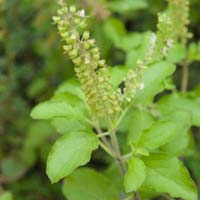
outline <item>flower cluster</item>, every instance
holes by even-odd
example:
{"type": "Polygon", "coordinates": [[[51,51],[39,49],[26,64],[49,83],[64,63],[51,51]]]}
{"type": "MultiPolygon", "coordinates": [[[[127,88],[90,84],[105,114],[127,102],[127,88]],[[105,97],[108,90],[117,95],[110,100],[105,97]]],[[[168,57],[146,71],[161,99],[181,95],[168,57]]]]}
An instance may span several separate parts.
{"type": "Polygon", "coordinates": [[[75,65],[75,70],[76,74],[80,81],[82,90],[85,94],[87,102],[91,109],[94,115],[99,118],[106,117],[106,118],[111,115],[115,115],[121,111],[118,94],[113,88],[109,81],[109,73],[104,60],[101,59],[100,52],[98,48],[96,47],[94,39],[90,39],[90,35],[89,31],[85,31],[87,17],[84,10],[77,11],[74,6],[67,7],[63,2],[60,10],[58,10],[58,15],[53,17],[53,21],[58,25],[58,29],[61,36],[65,43],[63,48],[75,65]]]}
{"type": "Polygon", "coordinates": [[[139,90],[143,89],[145,87],[143,83],[140,83],[141,76],[143,72],[144,68],[145,69],[151,64],[164,58],[167,54],[170,48],[172,48],[172,47],[174,43],[174,39],[172,25],[171,19],[167,14],[163,13],[158,15],[158,22],[157,29],[158,29],[156,33],[152,33],[149,38],[149,48],[146,55],[143,60],[139,60],[137,61],[137,65],[135,70],[130,69],[130,70],[126,77],[124,81],[125,82],[125,86],[123,96],[123,101],[127,102],[131,102],[134,98],[136,96],[136,92],[139,90]]]}
{"type": "Polygon", "coordinates": [[[153,49],[151,54],[149,57],[154,60],[159,60],[167,56],[168,50],[173,47],[174,41],[173,28],[171,18],[165,13],[161,13],[163,14],[158,14],[158,20],[157,31],[155,37],[151,38],[150,39],[151,43],[155,45],[153,45],[154,49],[153,49]]]}
{"type": "Polygon", "coordinates": [[[183,44],[186,43],[187,39],[191,37],[191,35],[188,31],[188,27],[187,27],[189,23],[189,0],[168,0],[169,8],[169,13],[172,19],[173,25],[174,37],[175,35],[176,39],[180,39],[180,40],[183,44]]]}
{"type": "Polygon", "coordinates": [[[128,103],[132,101],[136,95],[136,92],[139,90],[143,90],[145,86],[144,83],[140,83],[141,73],[142,75],[143,69],[146,69],[146,67],[142,60],[138,60],[137,63],[137,68],[135,70],[129,69],[128,73],[124,80],[125,84],[124,92],[122,98],[123,96],[123,102],[128,102],[128,103]]]}

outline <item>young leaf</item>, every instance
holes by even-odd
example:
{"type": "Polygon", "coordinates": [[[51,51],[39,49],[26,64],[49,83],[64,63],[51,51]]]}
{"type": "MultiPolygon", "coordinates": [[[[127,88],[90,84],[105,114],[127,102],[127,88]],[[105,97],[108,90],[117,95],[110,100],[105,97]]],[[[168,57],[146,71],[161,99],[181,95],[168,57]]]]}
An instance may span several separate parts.
{"type": "Polygon", "coordinates": [[[190,126],[191,121],[190,116],[187,112],[176,112],[167,117],[167,118],[159,120],[158,122],[153,124],[149,129],[145,130],[142,132],[138,141],[138,145],[142,147],[146,148],[149,150],[153,150],[169,142],[173,139],[176,138],[177,134],[181,133],[181,132],[185,133],[188,129],[190,126]]]}
{"type": "Polygon", "coordinates": [[[189,112],[192,116],[192,125],[199,126],[200,126],[200,97],[192,98],[176,93],[172,93],[174,94],[167,95],[161,99],[158,103],[158,108],[163,115],[165,115],[169,113],[174,112],[174,110],[180,110],[189,112]]]}
{"type": "Polygon", "coordinates": [[[131,192],[136,191],[140,188],[144,181],[146,177],[146,168],[142,160],[136,157],[133,157],[129,160],[128,165],[128,170],[125,176],[124,181],[124,185],[126,192],[131,192]]]}
{"type": "Polygon", "coordinates": [[[167,157],[163,155],[159,154],[155,154],[148,157],[144,157],[143,160],[147,168],[147,177],[141,189],[141,191],[148,192],[146,191],[157,193],[169,193],[172,197],[179,198],[183,198],[187,200],[196,200],[198,199],[197,195],[197,191],[195,185],[192,180],[187,170],[181,162],[177,158],[173,157],[167,157]]]}
{"type": "Polygon", "coordinates": [[[90,159],[92,151],[96,149],[98,146],[98,140],[96,136],[94,134],[86,132],[70,132],[57,140],[48,156],[47,165],[47,174],[51,181],[53,183],[57,182],[64,177],[68,176],[71,172],[79,166],[85,165],[90,159]]]}
{"type": "Polygon", "coordinates": [[[68,177],[64,183],[63,188],[63,192],[67,199],[72,200],[115,200],[119,199],[117,190],[113,185],[112,180],[107,179],[107,177],[97,172],[92,169],[86,168],[81,168],[76,170],[68,177]]]}

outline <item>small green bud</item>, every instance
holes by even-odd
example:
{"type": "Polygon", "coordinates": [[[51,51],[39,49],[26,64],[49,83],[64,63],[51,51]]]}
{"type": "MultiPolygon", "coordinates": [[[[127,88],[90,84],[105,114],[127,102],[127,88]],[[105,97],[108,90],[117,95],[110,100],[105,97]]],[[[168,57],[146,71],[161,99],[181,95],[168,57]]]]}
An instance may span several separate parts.
{"type": "Polygon", "coordinates": [[[84,74],[85,77],[86,75],[86,77],[90,75],[90,71],[86,71],[82,74],[84,74]]]}
{"type": "Polygon", "coordinates": [[[59,23],[61,19],[59,16],[53,16],[52,18],[55,23],[59,23]]]}
{"type": "Polygon", "coordinates": [[[108,114],[113,114],[114,112],[110,107],[108,110],[108,114]]]}
{"type": "Polygon", "coordinates": [[[99,53],[99,49],[96,47],[92,49],[91,48],[91,52],[94,54],[99,53]]]}
{"type": "Polygon", "coordinates": [[[69,56],[75,58],[73,57],[77,57],[78,53],[78,50],[74,49],[69,52],[69,56]]]}
{"type": "Polygon", "coordinates": [[[101,97],[103,98],[102,99],[105,101],[109,98],[105,95],[101,97]]]}
{"type": "Polygon", "coordinates": [[[93,39],[91,39],[87,41],[90,46],[93,46],[95,44],[95,40],[93,39]]]}
{"type": "Polygon", "coordinates": [[[87,41],[84,41],[83,44],[84,47],[87,51],[90,47],[90,46],[87,41]]]}
{"type": "Polygon", "coordinates": [[[104,78],[100,76],[98,79],[100,83],[103,83],[104,82],[104,78]]]}
{"type": "Polygon", "coordinates": [[[105,66],[105,62],[106,64],[105,60],[101,60],[98,62],[99,66],[105,66]]]}
{"type": "Polygon", "coordinates": [[[97,61],[100,59],[100,54],[97,54],[93,56],[93,58],[96,62],[97,61]]]}
{"type": "Polygon", "coordinates": [[[73,60],[73,61],[76,65],[80,65],[82,60],[80,59],[82,58],[78,57],[74,59],[73,60]]]}
{"type": "Polygon", "coordinates": [[[66,27],[62,26],[64,25],[59,25],[58,28],[59,32],[62,33],[66,31],[66,27]]]}
{"type": "Polygon", "coordinates": [[[74,20],[74,24],[77,25],[79,25],[81,21],[80,18],[75,18],[74,20]]]}
{"type": "Polygon", "coordinates": [[[69,41],[67,42],[71,43],[74,43],[75,42],[77,38],[75,34],[72,34],[70,37],[69,41]]]}
{"type": "Polygon", "coordinates": [[[60,14],[62,16],[64,14],[63,9],[59,9],[57,12],[59,16],[60,14]]]}
{"type": "Polygon", "coordinates": [[[70,52],[68,51],[72,50],[73,46],[71,45],[64,45],[63,48],[66,52],[70,52]]]}
{"type": "Polygon", "coordinates": [[[75,13],[76,11],[76,7],[74,6],[70,6],[70,8],[69,8],[71,13],[75,13]]]}
{"type": "Polygon", "coordinates": [[[86,57],[84,62],[85,64],[89,64],[90,63],[90,59],[87,57],[86,57]]]}
{"type": "Polygon", "coordinates": [[[81,29],[85,29],[86,27],[87,26],[85,21],[81,21],[79,24],[79,26],[81,29]]]}
{"type": "Polygon", "coordinates": [[[69,39],[69,33],[68,32],[65,32],[61,33],[61,35],[65,40],[68,39],[69,39]]]}
{"type": "Polygon", "coordinates": [[[86,30],[83,34],[83,38],[84,40],[88,40],[90,36],[90,33],[87,31],[86,30]]]}

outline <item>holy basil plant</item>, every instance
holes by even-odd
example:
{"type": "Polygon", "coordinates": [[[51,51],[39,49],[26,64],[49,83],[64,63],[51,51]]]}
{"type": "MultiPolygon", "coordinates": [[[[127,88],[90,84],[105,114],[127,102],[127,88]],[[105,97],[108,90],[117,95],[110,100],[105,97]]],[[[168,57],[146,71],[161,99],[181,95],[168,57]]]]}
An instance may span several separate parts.
{"type": "MultiPolygon", "coordinates": [[[[68,54],[75,66],[76,78],[68,80],[59,86],[50,100],[41,103],[34,108],[31,114],[32,119],[50,120],[52,124],[61,135],[55,142],[48,156],[46,172],[52,183],[55,183],[66,177],[63,185],[63,194],[70,200],[95,200],[144,199],[154,197],[158,195],[169,195],[175,198],[182,198],[188,200],[197,200],[197,189],[188,171],[182,162],[181,156],[190,148],[192,137],[190,130],[191,126],[200,126],[200,97],[195,93],[186,91],[187,78],[184,73],[183,89],[179,92],[173,82],[172,76],[176,69],[177,63],[183,63],[183,71],[188,68],[187,56],[180,51],[187,51],[186,41],[192,36],[187,30],[189,5],[188,0],[168,0],[168,6],[165,12],[158,14],[157,32],[142,33],[138,35],[126,35],[115,37],[116,46],[127,53],[128,62],[130,66],[125,65],[108,67],[105,60],[101,58],[100,51],[87,28],[87,16],[84,10],[78,10],[73,6],[66,6],[64,2],[60,2],[61,7],[53,18],[63,42],[64,53],[68,54]],[[91,161],[93,151],[97,152],[99,148],[104,150],[110,157],[105,157],[106,168],[100,172],[88,166],[82,167],[91,161]]],[[[108,23],[107,29],[112,30],[108,23]]]]}

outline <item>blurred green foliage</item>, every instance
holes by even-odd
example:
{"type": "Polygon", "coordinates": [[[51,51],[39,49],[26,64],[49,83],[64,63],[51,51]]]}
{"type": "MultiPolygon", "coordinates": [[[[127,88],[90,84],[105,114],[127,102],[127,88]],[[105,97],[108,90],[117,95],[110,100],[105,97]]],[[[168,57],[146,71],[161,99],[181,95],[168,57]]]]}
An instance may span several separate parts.
{"type": "MultiPolygon", "coordinates": [[[[52,24],[51,18],[57,10],[57,1],[39,0],[32,1],[24,0],[0,0],[0,200],[10,200],[14,199],[19,200],[49,200],[64,199],[61,188],[59,184],[51,185],[45,174],[45,165],[47,154],[53,142],[57,137],[57,133],[48,122],[39,122],[31,120],[29,116],[30,111],[34,105],[41,101],[49,98],[57,86],[65,80],[74,76],[73,67],[72,63],[62,55],[61,45],[55,28],[52,24]]],[[[163,10],[166,6],[166,2],[162,0],[92,0],[68,0],[67,2],[83,7],[90,12],[90,29],[100,48],[103,55],[112,66],[123,65],[134,67],[136,60],[144,55],[146,46],[145,38],[149,31],[154,31],[156,28],[157,13],[163,10]]],[[[188,94],[191,96],[200,96],[199,74],[200,72],[200,42],[197,41],[200,39],[200,17],[199,12],[200,4],[200,0],[191,0],[191,19],[190,30],[193,34],[193,39],[189,42],[187,50],[179,46],[172,50],[168,58],[176,63],[186,56],[190,63],[190,76],[189,89],[197,88],[188,94]]],[[[194,137],[191,141],[192,150],[185,156],[185,162],[199,187],[200,181],[200,132],[198,128],[193,128],[192,131],[194,137]]],[[[101,160],[102,155],[101,152],[96,152],[94,156],[93,165],[97,167],[101,166],[104,168],[106,163],[101,160]]],[[[174,77],[176,85],[180,88],[181,72],[181,68],[178,69],[174,77]]],[[[87,173],[96,176],[93,171],[88,170],[87,173]]],[[[105,181],[103,177],[99,177],[99,181],[105,181]]]]}

